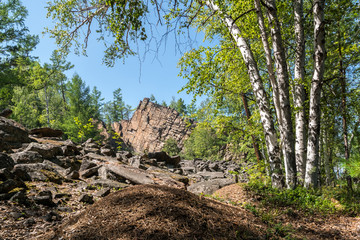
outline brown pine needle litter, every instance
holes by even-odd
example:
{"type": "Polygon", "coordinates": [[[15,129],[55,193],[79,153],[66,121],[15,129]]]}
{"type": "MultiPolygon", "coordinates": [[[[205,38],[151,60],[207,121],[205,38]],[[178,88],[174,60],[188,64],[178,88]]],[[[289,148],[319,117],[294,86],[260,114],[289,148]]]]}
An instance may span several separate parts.
{"type": "Polygon", "coordinates": [[[181,189],[173,188],[165,186],[153,185],[137,185],[114,193],[90,206],[83,212],[77,216],[73,217],[49,234],[42,236],[42,239],[119,239],[144,240],[149,239],[153,240],[162,239],[250,239],[265,239],[265,226],[250,213],[244,209],[227,205],[210,199],[204,198],[181,189]]]}

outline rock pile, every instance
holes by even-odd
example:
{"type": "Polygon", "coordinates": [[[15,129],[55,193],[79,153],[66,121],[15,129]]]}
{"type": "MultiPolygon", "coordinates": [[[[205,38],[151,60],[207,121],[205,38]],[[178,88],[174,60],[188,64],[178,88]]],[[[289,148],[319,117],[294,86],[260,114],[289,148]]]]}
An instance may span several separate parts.
{"type": "Polygon", "coordinates": [[[155,152],[139,155],[134,155],[130,152],[124,151],[117,152],[113,148],[90,139],[81,145],[77,145],[69,140],[64,141],[52,137],[48,138],[29,135],[27,130],[14,121],[0,117],[0,145],[3,151],[0,155],[0,219],[5,219],[1,224],[1,231],[0,238],[16,238],[23,237],[27,239],[39,235],[45,228],[50,228],[68,214],[75,214],[81,210],[83,205],[91,204],[112,192],[134,185],[144,184],[161,185],[187,190],[196,193],[210,194],[220,188],[235,182],[232,171],[240,172],[241,168],[238,164],[230,162],[216,162],[197,160],[182,160],[178,157],[171,157],[163,152],[155,152]]]}

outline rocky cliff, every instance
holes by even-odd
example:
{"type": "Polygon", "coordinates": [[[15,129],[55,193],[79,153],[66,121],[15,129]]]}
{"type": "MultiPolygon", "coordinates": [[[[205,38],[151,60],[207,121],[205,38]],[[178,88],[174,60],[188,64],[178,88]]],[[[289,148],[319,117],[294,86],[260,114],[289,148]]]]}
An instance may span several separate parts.
{"type": "Polygon", "coordinates": [[[181,149],[183,145],[186,138],[187,139],[195,125],[193,121],[181,117],[177,111],[152,102],[146,97],[139,105],[130,121],[124,120],[119,123],[114,123],[113,126],[114,130],[121,135],[124,142],[127,145],[136,152],[152,152],[161,151],[164,144],[167,139],[172,138],[176,140],[181,149]]]}

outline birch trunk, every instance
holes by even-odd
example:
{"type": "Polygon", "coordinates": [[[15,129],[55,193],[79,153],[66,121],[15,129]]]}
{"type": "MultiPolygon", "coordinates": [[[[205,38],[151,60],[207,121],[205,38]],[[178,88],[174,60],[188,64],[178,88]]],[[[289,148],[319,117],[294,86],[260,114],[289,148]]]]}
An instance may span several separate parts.
{"type": "Polygon", "coordinates": [[[308,131],[307,156],[305,179],[304,186],[308,188],[311,187],[318,187],[318,176],[319,154],[320,116],[321,118],[320,103],[322,84],[323,79],[326,54],[325,49],[325,39],[324,16],[324,5],[325,0],[314,0],[313,12],[314,20],[314,71],[311,83],[310,96],[309,124],[308,131]]]}
{"type": "MultiPolygon", "coordinates": [[[[271,55],[271,51],[265,26],[262,12],[260,2],[260,0],[255,0],[254,2],[257,15],[261,38],[265,53],[266,59],[266,64],[268,72],[270,82],[272,87],[273,93],[273,99],[275,107],[276,115],[279,122],[280,123],[282,118],[281,116],[280,105],[279,92],[278,85],[276,81],[275,74],[273,66],[273,60],[271,55]]],[[[283,125],[279,123],[280,127],[283,125]]]]}
{"type": "Polygon", "coordinates": [[[274,57],[276,65],[276,69],[279,93],[280,101],[280,113],[282,118],[279,124],[281,125],[280,130],[282,148],[283,148],[284,161],[286,176],[286,183],[288,188],[293,188],[296,186],[297,180],[294,143],[293,126],[291,116],[291,112],[289,92],[289,77],[284,46],[282,41],[281,30],[280,24],[278,20],[276,7],[275,0],[271,0],[266,2],[267,7],[268,11],[267,12],[269,20],[271,27],[271,34],[273,46],[274,57]]]}
{"type": "Polygon", "coordinates": [[[295,86],[294,89],[294,105],[296,110],[295,115],[295,134],[296,132],[295,151],[297,171],[301,180],[304,180],[305,175],[306,153],[306,115],[304,106],[305,104],[306,94],[304,86],[305,70],[304,68],[305,64],[305,43],[304,38],[303,15],[303,0],[295,0],[294,3],[295,32],[296,46],[295,60],[294,77],[295,86]]]}
{"type": "Polygon", "coordinates": [[[50,121],[49,106],[49,98],[47,90],[47,84],[45,84],[44,89],[44,90],[46,105],[47,121],[48,126],[50,129],[50,121]]]}
{"type": "Polygon", "coordinates": [[[281,165],[280,150],[277,141],[277,137],[270,110],[269,102],[267,98],[255,59],[252,52],[245,39],[241,35],[241,31],[230,16],[220,10],[219,7],[211,1],[206,1],[206,5],[212,10],[221,14],[224,23],[228,29],[241,53],[248,70],[248,73],[259,110],[264,132],[265,136],[265,140],[269,157],[269,162],[271,173],[271,178],[273,187],[280,188],[284,187],[283,173],[282,172],[281,165]]]}

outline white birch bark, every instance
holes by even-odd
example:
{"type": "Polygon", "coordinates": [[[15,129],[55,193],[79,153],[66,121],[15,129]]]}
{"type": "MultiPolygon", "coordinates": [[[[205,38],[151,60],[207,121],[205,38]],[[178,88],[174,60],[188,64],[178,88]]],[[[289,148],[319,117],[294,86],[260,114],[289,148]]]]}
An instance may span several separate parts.
{"type": "Polygon", "coordinates": [[[307,155],[305,178],[304,186],[308,188],[311,187],[318,187],[319,147],[320,123],[321,112],[320,109],[320,104],[322,84],[323,79],[326,54],[325,47],[325,39],[324,16],[324,5],[325,0],[314,0],[313,8],[314,24],[314,71],[311,83],[310,96],[310,102],[309,121],[308,132],[307,155]]]}
{"type": "Polygon", "coordinates": [[[280,130],[281,142],[283,150],[284,161],[286,177],[286,183],[288,188],[293,188],[297,185],[297,180],[295,156],[294,141],[293,126],[291,116],[291,112],[289,92],[289,77],[286,59],[285,48],[284,49],[281,33],[281,29],[279,21],[277,15],[277,11],[276,7],[275,0],[266,0],[268,18],[271,26],[271,34],[273,46],[274,57],[276,65],[276,69],[279,93],[280,101],[280,109],[282,120],[278,123],[281,124],[280,130]]]}
{"type": "Polygon", "coordinates": [[[303,15],[303,0],[294,0],[294,11],[295,25],[294,25],[296,45],[295,61],[294,74],[294,80],[295,84],[294,91],[294,105],[296,110],[295,115],[295,132],[296,136],[295,147],[296,164],[300,179],[304,179],[305,174],[306,154],[306,126],[305,99],[306,94],[304,86],[305,70],[304,68],[305,64],[305,43],[304,38],[303,15]]]}
{"type": "Polygon", "coordinates": [[[206,5],[211,9],[218,12],[221,16],[223,21],[233,38],[242,55],[247,68],[253,91],[255,95],[257,104],[258,105],[261,119],[265,136],[265,140],[269,157],[269,162],[271,173],[271,178],[273,187],[280,188],[284,187],[283,175],[281,165],[280,150],[277,141],[277,137],[270,111],[269,102],[267,98],[255,59],[251,50],[245,39],[241,35],[241,31],[235,23],[233,19],[225,13],[223,13],[213,1],[206,1],[206,5]]]}
{"type": "MultiPolygon", "coordinates": [[[[263,16],[260,3],[260,0],[255,0],[254,2],[257,15],[260,32],[260,34],[264,49],[265,52],[266,62],[269,78],[272,87],[273,93],[273,99],[275,107],[276,115],[279,122],[280,123],[282,118],[281,115],[280,106],[279,91],[277,82],[275,76],[275,74],[273,66],[273,60],[271,55],[271,51],[266,30],[263,16]]],[[[280,127],[283,125],[279,123],[280,127]]]]}
{"type": "Polygon", "coordinates": [[[48,126],[50,129],[50,121],[49,106],[49,98],[47,90],[47,83],[45,83],[44,90],[46,105],[47,121],[48,126]]]}

